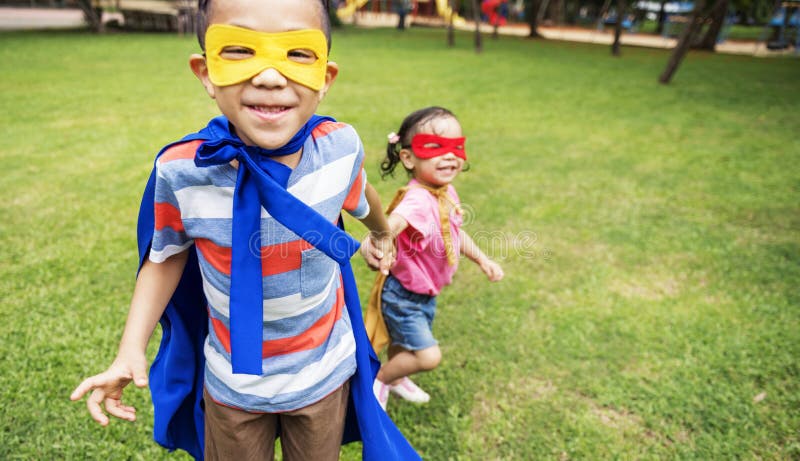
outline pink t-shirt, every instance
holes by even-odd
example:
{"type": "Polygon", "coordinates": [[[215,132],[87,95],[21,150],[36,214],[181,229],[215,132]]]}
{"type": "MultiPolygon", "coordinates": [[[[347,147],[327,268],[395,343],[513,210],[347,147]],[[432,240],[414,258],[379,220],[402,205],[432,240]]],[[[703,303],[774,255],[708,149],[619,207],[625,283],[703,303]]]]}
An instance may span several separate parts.
{"type": "MultiPolygon", "coordinates": [[[[392,275],[408,290],[420,294],[437,295],[445,285],[449,284],[457,268],[457,263],[451,266],[448,263],[441,229],[438,200],[435,196],[425,189],[412,186],[419,183],[412,179],[408,185],[412,187],[407,191],[403,199],[393,212],[399,214],[408,222],[409,226],[397,236],[397,245],[398,249],[397,260],[391,271],[392,275]]],[[[462,215],[454,210],[449,214],[454,253],[459,256],[460,248],[460,228],[463,222],[462,215]]],[[[460,202],[454,186],[448,185],[448,193],[456,205],[460,202]]]]}

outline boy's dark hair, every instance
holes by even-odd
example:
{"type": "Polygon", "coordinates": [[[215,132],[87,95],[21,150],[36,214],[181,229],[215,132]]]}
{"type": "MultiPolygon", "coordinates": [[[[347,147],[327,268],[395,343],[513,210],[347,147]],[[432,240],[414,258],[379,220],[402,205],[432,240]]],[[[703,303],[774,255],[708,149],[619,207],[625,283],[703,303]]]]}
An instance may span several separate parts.
{"type": "Polygon", "coordinates": [[[427,122],[440,117],[449,117],[456,118],[452,112],[442,107],[436,106],[432,106],[415,111],[408,115],[403,121],[397,133],[399,140],[396,142],[388,141],[386,153],[386,157],[381,164],[381,177],[384,178],[389,175],[393,176],[395,168],[400,161],[399,152],[403,149],[411,149],[411,139],[419,132],[419,128],[427,122]]]}
{"type": "MultiPolygon", "coordinates": [[[[208,27],[208,18],[211,7],[212,0],[198,0],[198,7],[196,17],[196,30],[198,42],[202,50],[205,51],[205,34],[208,27]]],[[[318,4],[321,23],[321,29],[326,37],[328,46],[328,50],[330,53],[331,45],[331,40],[330,9],[329,0],[320,0],[318,4]]]]}

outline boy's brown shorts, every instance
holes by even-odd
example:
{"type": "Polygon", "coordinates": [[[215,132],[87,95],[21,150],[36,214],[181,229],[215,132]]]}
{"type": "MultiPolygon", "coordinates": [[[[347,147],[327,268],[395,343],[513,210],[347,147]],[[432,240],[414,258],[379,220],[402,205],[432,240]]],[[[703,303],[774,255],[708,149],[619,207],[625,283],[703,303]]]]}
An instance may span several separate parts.
{"type": "Polygon", "coordinates": [[[338,460],[339,456],[349,395],[349,380],[341,387],[318,402],[297,410],[281,413],[251,413],[217,404],[204,389],[205,421],[205,459],[209,461],[250,460],[273,460],[277,425],[280,420],[283,459],[287,461],[298,460],[338,460]]]}

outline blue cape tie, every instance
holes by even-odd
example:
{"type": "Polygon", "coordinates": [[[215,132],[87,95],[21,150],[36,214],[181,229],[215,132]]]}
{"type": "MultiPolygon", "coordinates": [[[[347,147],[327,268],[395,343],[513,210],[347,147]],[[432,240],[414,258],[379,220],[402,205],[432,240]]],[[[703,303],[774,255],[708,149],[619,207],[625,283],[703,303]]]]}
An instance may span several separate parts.
{"type": "Polygon", "coordinates": [[[289,194],[285,189],[292,169],[269,158],[294,153],[301,149],[305,140],[321,122],[334,120],[328,117],[313,116],[287,145],[275,150],[269,150],[254,146],[248,146],[230,132],[227,121],[217,117],[204,131],[216,136],[200,145],[194,163],[199,167],[227,164],[236,159],[239,163],[233,202],[232,244],[231,255],[230,320],[231,360],[233,373],[262,374],[262,345],[263,303],[260,226],[262,205],[279,222],[338,262],[349,258],[358,249],[358,242],[345,234],[340,251],[334,252],[326,241],[319,238],[323,228],[332,235],[335,226],[319,214],[289,194]]]}
{"type": "MultiPolygon", "coordinates": [[[[296,152],[319,123],[333,119],[314,116],[290,143],[299,142],[299,148],[288,145],[274,151],[247,147],[231,134],[226,117],[216,117],[204,129],[162,149],[159,156],[174,145],[196,140],[205,140],[198,150],[196,161],[209,165],[239,160],[236,189],[255,186],[255,195],[241,189],[238,203],[234,197],[234,216],[238,216],[237,202],[248,218],[240,225],[234,223],[233,252],[237,244],[237,231],[255,223],[255,236],[260,228],[260,205],[264,206],[275,219],[339,263],[343,282],[345,303],[351,322],[356,343],[357,372],[351,377],[350,396],[343,444],[362,439],[362,456],[364,460],[399,461],[421,459],[379,405],[372,392],[372,385],[380,365],[366,335],[354,275],[348,258],[358,249],[358,243],[341,228],[341,218],[337,227],[285,190],[291,170],[267,157],[296,152]]],[[[204,363],[203,346],[208,330],[208,320],[195,251],[191,252],[182,278],[160,321],[163,333],[160,348],[150,370],[150,385],[155,413],[154,438],[160,444],[172,450],[179,448],[187,451],[196,459],[202,459],[204,446],[202,396],[204,363]]],[[[256,349],[244,349],[243,366],[261,375],[261,327],[262,323],[261,264],[259,258],[251,258],[240,251],[241,263],[250,264],[257,260],[257,269],[245,274],[245,283],[254,283],[257,274],[259,295],[256,303],[258,313],[253,314],[248,306],[241,319],[251,315],[258,330],[257,335],[245,325],[244,334],[259,340],[256,349]]],[[[154,198],[155,168],[145,189],[139,214],[138,233],[140,268],[149,251],[154,227],[154,198]]],[[[234,349],[233,336],[233,281],[232,277],[231,316],[232,357],[234,349]]],[[[237,263],[235,258],[232,262],[232,274],[237,263]]],[[[246,295],[246,302],[254,302],[250,296],[246,295]]]]}

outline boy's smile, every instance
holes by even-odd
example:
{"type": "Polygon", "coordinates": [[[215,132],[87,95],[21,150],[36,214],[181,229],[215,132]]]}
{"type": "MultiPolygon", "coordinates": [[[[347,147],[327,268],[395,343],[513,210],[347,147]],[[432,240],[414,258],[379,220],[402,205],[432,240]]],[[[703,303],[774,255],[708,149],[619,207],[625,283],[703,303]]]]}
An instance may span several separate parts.
{"type": "MultiPolygon", "coordinates": [[[[326,66],[325,81],[321,89],[317,91],[288,78],[273,67],[268,67],[243,82],[224,86],[217,86],[209,79],[207,62],[201,55],[193,55],[190,59],[190,66],[206,88],[209,95],[215,99],[223,115],[227,117],[238,135],[246,144],[271,149],[282,147],[299,131],[315,112],[325,93],[335,79],[339,69],[335,63],[328,62],[326,66]]],[[[322,28],[320,16],[320,6],[318,0],[213,0],[209,17],[209,24],[226,24],[259,32],[274,33],[322,28]]]]}

